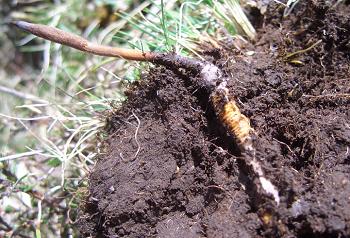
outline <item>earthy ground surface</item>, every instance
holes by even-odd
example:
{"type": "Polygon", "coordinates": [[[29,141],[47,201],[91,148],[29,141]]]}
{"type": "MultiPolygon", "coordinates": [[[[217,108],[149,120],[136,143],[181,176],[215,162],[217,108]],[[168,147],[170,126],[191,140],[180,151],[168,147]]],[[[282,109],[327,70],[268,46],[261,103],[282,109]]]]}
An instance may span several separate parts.
{"type": "Polygon", "coordinates": [[[288,18],[282,19],[283,10],[278,4],[270,6],[262,24],[257,42],[239,51],[226,46],[223,50],[206,52],[207,58],[225,71],[231,79],[229,87],[237,100],[243,113],[251,119],[252,126],[259,135],[256,143],[257,157],[262,164],[267,177],[277,186],[282,202],[278,205],[270,198],[263,197],[255,185],[256,181],[242,161],[232,139],[227,135],[218,121],[208,101],[208,94],[195,84],[188,73],[174,72],[161,67],[152,69],[130,93],[129,98],[122,108],[109,116],[106,131],[109,137],[105,144],[104,152],[90,177],[90,193],[84,205],[78,225],[83,236],[114,237],[350,237],[350,34],[350,6],[343,4],[331,9],[325,2],[302,1],[288,18]],[[291,56],[287,55],[309,47],[307,51],[291,56]]]}

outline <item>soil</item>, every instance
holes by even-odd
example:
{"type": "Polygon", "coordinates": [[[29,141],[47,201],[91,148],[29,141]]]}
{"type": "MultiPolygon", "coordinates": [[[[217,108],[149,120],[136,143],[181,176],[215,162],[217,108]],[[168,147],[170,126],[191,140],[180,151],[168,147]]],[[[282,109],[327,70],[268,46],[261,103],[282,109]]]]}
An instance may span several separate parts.
{"type": "Polygon", "coordinates": [[[162,67],[154,67],[129,91],[127,101],[122,107],[108,115],[105,132],[108,138],[104,143],[103,151],[90,177],[89,195],[82,208],[78,226],[83,237],[310,237],[350,237],[350,42],[350,6],[345,2],[335,8],[325,1],[300,1],[290,16],[283,18],[283,7],[275,3],[270,5],[259,30],[257,42],[246,45],[239,50],[233,50],[229,42],[220,50],[209,50],[204,53],[208,60],[222,69],[231,79],[228,86],[244,114],[250,118],[252,126],[258,134],[255,144],[256,154],[267,176],[278,189],[281,201],[278,206],[271,197],[263,197],[256,185],[256,181],[242,159],[236,145],[217,119],[210,105],[207,92],[195,82],[196,74],[181,70],[175,72],[162,67]],[[293,56],[288,54],[310,48],[293,56]]]}

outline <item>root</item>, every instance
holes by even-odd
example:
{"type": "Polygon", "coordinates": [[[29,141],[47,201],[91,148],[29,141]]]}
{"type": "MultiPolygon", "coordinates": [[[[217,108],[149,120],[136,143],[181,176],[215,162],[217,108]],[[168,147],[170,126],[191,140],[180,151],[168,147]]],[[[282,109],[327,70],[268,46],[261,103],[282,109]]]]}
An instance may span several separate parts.
{"type": "Polygon", "coordinates": [[[138,132],[141,124],[140,120],[133,111],[132,113],[133,115],[137,121],[138,124],[135,131],[135,136],[134,134],[135,141],[138,147],[136,152],[134,156],[133,155],[133,160],[136,159],[136,158],[140,151],[141,147],[137,137],[138,136],[138,132]]]}
{"type": "Polygon", "coordinates": [[[131,116],[127,119],[127,121],[122,121],[132,126],[135,126],[136,128],[134,136],[134,139],[137,145],[137,149],[132,159],[125,159],[122,153],[123,152],[119,153],[119,156],[123,162],[134,162],[137,157],[141,149],[141,145],[138,139],[138,134],[141,124],[141,122],[137,115],[132,111],[132,116],[131,116]],[[130,118],[133,117],[135,118],[137,122],[137,126],[128,121],[130,118]]]}
{"type": "Polygon", "coordinates": [[[284,57],[284,61],[288,62],[295,57],[301,54],[303,54],[311,50],[319,44],[322,43],[322,40],[318,40],[318,41],[305,49],[299,50],[295,52],[288,54],[284,57]]]}

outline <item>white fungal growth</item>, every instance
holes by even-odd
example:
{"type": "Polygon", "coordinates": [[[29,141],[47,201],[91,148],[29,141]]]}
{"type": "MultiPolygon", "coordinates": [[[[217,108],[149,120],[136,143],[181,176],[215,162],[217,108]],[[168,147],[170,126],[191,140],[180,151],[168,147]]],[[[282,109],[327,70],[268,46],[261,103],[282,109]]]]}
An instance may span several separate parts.
{"type": "Polygon", "coordinates": [[[274,198],[278,206],[280,203],[280,199],[279,194],[277,190],[273,184],[268,180],[264,177],[260,176],[259,179],[263,189],[264,189],[267,194],[271,194],[274,198]]]}
{"type": "Polygon", "coordinates": [[[263,176],[263,172],[261,167],[258,161],[254,158],[250,163],[250,164],[252,167],[254,172],[260,177],[261,177],[263,176]]]}
{"type": "Polygon", "coordinates": [[[226,80],[222,82],[217,86],[217,90],[225,90],[225,97],[229,97],[228,96],[227,81],[226,80]]]}
{"type": "Polygon", "coordinates": [[[265,178],[264,175],[262,168],[259,162],[258,162],[254,157],[250,163],[250,164],[252,168],[255,173],[259,178],[260,183],[263,189],[266,193],[271,195],[273,196],[275,201],[277,204],[278,205],[280,204],[280,200],[279,193],[275,186],[273,185],[271,181],[265,178]]]}
{"type": "Polygon", "coordinates": [[[222,73],[220,69],[214,65],[212,64],[205,64],[202,70],[201,71],[201,77],[203,78],[207,85],[214,86],[215,86],[218,80],[222,77],[222,73]]]}

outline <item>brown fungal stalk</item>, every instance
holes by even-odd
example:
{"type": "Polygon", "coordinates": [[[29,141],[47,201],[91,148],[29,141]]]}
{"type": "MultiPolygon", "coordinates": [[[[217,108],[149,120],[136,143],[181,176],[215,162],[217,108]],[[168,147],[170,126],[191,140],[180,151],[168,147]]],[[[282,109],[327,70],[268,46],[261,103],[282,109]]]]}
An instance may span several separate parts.
{"type": "Polygon", "coordinates": [[[67,32],[61,30],[56,28],[40,24],[35,24],[22,21],[18,21],[14,23],[18,28],[26,31],[31,33],[39,37],[64,45],[69,46],[78,50],[89,53],[102,56],[114,57],[123,58],[128,60],[145,61],[152,61],[155,57],[156,54],[149,52],[144,52],[132,49],[126,49],[107,46],[100,45],[92,43],[80,36],[67,32]]]}
{"type": "Polygon", "coordinates": [[[205,88],[210,92],[210,100],[216,114],[223,125],[231,136],[235,138],[236,143],[244,156],[250,158],[245,160],[248,166],[252,168],[256,177],[258,177],[262,188],[267,194],[272,195],[276,203],[279,204],[280,200],[278,192],[274,186],[269,180],[265,178],[262,168],[255,155],[255,149],[253,145],[253,140],[256,136],[255,132],[251,126],[248,118],[241,113],[234,99],[229,97],[229,91],[226,86],[228,79],[218,67],[210,63],[171,53],[145,52],[138,50],[113,47],[96,44],[74,34],[65,32],[56,28],[44,25],[30,23],[22,21],[13,23],[19,28],[42,38],[61,44],[72,47],[81,51],[97,55],[121,58],[128,60],[143,61],[147,61],[173,69],[177,69],[181,68],[199,73],[205,88]]]}

